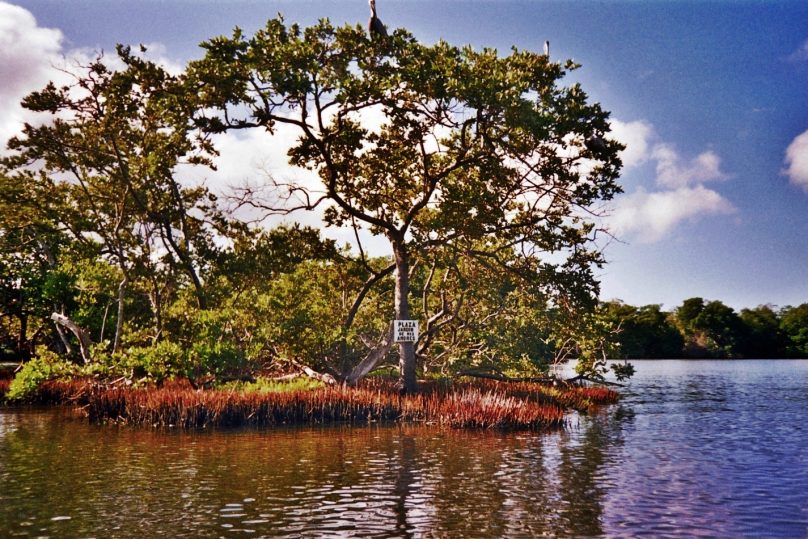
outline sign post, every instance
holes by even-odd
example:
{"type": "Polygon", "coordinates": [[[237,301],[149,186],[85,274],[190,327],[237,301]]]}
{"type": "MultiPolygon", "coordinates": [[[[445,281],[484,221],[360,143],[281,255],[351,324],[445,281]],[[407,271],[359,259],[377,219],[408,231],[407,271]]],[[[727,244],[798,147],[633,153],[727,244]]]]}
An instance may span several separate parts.
{"type": "Polygon", "coordinates": [[[417,320],[394,320],[394,342],[417,342],[419,333],[418,322],[417,320]]]}

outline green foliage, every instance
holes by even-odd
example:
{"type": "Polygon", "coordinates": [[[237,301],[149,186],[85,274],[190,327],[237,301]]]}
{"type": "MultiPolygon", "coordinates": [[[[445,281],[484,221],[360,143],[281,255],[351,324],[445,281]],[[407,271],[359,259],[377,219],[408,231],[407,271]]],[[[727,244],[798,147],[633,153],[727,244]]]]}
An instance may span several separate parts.
{"type": "Polygon", "coordinates": [[[333,240],[322,239],[319,230],[295,224],[291,226],[282,225],[271,229],[253,229],[244,231],[236,236],[231,248],[221,253],[217,263],[212,269],[212,278],[223,278],[231,292],[237,294],[250,289],[258,290],[265,289],[270,282],[281,274],[293,272],[299,264],[309,260],[330,261],[337,260],[341,255],[333,240]]]}
{"type": "Polygon", "coordinates": [[[786,350],[787,357],[804,358],[808,358],[808,302],[796,307],[787,306],[781,311],[780,326],[787,339],[786,350]]]}
{"type": "Polygon", "coordinates": [[[763,305],[750,309],[741,309],[740,314],[719,301],[706,301],[701,298],[690,298],[671,313],[664,313],[655,305],[638,308],[618,302],[606,303],[607,313],[613,324],[618,324],[620,329],[617,335],[617,342],[620,346],[620,357],[653,358],[657,357],[770,358],[787,357],[808,358],[808,303],[795,307],[786,307],[778,311],[770,305],[763,305]]]}
{"type": "Polygon", "coordinates": [[[693,326],[696,319],[704,310],[704,300],[699,297],[694,297],[692,298],[686,299],[680,307],[676,309],[676,316],[684,332],[688,332],[694,330],[693,326]]]}
{"type": "MultiPolygon", "coordinates": [[[[396,266],[395,318],[410,318],[410,297],[406,292],[412,264],[427,261],[436,249],[447,248],[455,257],[484,260],[495,271],[520,273],[520,280],[543,284],[565,308],[594,306],[598,288],[591,269],[604,261],[591,239],[595,223],[583,217],[619,192],[620,144],[607,138],[609,114],[588,98],[579,85],[563,86],[561,81],[575,65],[551,63],[546,55],[515,49],[505,57],[490,49],[458,48],[442,42],[429,46],[418,43],[407,31],[398,29],[383,39],[372,40],[358,27],[335,28],[326,20],[305,29],[276,18],[249,38],[238,29],[231,38],[219,37],[202,44],[207,55],[188,67],[200,111],[194,118],[208,132],[254,127],[273,131],[278,122],[298,129],[299,138],[289,152],[289,163],[318,172],[323,185],[275,184],[274,203],[254,205],[279,213],[325,205],[325,225],[363,229],[389,240],[396,266]],[[381,128],[371,130],[359,120],[365,112],[382,113],[381,128]],[[556,262],[542,260],[548,252],[556,262]]],[[[437,335],[464,326],[447,321],[439,307],[417,352],[423,357],[433,343],[438,356],[457,359],[455,340],[437,335]]],[[[279,326],[282,336],[292,329],[322,353],[328,353],[307,328],[328,309],[321,304],[299,310],[294,302],[295,315],[279,326]]],[[[414,388],[415,352],[412,346],[400,345],[401,384],[408,390],[414,388]]],[[[357,308],[349,308],[337,342],[345,363],[357,359],[344,355],[357,308]]],[[[377,272],[356,297],[355,307],[362,306],[368,287],[385,286],[377,272]]],[[[475,306],[497,318],[495,302],[481,301],[475,306]]],[[[440,304],[461,303],[464,296],[459,292],[451,301],[446,290],[440,304]]],[[[473,287],[491,298],[500,290],[482,291],[482,282],[473,287]]],[[[464,344],[473,333],[483,334],[483,327],[462,334],[464,344]]],[[[533,356],[513,350],[505,356],[519,358],[533,356]]],[[[483,343],[480,348],[492,351],[496,347],[483,343]]]]}
{"type": "Polygon", "coordinates": [[[616,357],[632,359],[651,358],[674,358],[680,356],[684,345],[684,339],[671,320],[671,315],[662,311],[660,305],[647,305],[640,308],[614,301],[603,304],[603,315],[616,329],[615,341],[617,346],[616,357]]]}
{"type": "Polygon", "coordinates": [[[142,374],[157,381],[175,377],[188,377],[193,374],[195,366],[189,351],[179,344],[167,341],[162,341],[153,346],[147,347],[131,347],[126,352],[123,364],[131,367],[138,375],[142,374]]]}
{"type": "MultiPolygon", "coordinates": [[[[571,316],[565,316],[561,318],[562,327],[557,331],[557,341],[558,345],[557,356],[558,360],[565,360],[573,357],[577,359],[575,370],[577,374],[596,380],[603,379],[606,372],[608,372],[607,359],[617,356],[617,346],[615,335],[618,329],[604,313],[604,309],[600,307],[593,313],[575,313],[571,316]]],[[[633,368],[615,371],[625,375],[633,372],[633,368]]]]}
{"type": "Polygon", "coordinates": [[[636,373],[634,366],[631,364],[626,362],[624,363],[613,363],[610,367],[618,381],[624,381],[630,379],[636,373]]]}
{"type": "Polygon", "coordinates": [[[778,358],[785,357],[786,337],[780,326],[780,317],[773,307],[768,305],[764,305],[751,309],[742,309],[739,316],[744,328],[744,334],[741,346],[741,352],[744,357],[753,358],[778,358]]]}
{"type": "Polygon", "coordinates": [[[247,365],[247,352],[243,343],[239,339],[233,324],[234,312],[227,308],[213,308],[204,310],[196,309],[192,294],[187,294],[182,301],[176,302],[166,314],[167,319],[166,323],[171,335],[150,348],[168,347],[172,351],[174,346],[182,354],[180,359],[172,352],[169,357],[177,358],[174,363],[176,368],[167,375],[196,377],[207,375],[217,377],[244,370],[247,365]]]}
{"type": "Polygon", "coordinates": [[[39,348],[34,358],[24,364],[22,368],[15,376],[10,385],[6,398],[10,401],[27,399],[34,395],[38,387],[45,381],[73,376],[79,373],[79,368],[74,364],[66,361],[57,355],[45,349],[39,348]]]}
{"type": "MultiPolygon", "coordinates": [[[[412,356],[426,376],[451,375],[471,366],[517,376],[540,375],[554,362],[577,358],[580,372],[599,378],[607,372],[607,358],[672,357],[808,356],[808,306],[734,310],[720,302],[691,297],[671,314],[654,305],[635,307],[616,302],[598,306],[596,268],[605,262],[593,240],[598,207],[619,192],[620,145],[609,138],[609,114],[566,78],[575,65],[554,63],[541,54],[515,49],[503,56],[491,49],[422,44],[403,29],[373,41],[359,27],[333,27],[327,20],[305,29],[277,18],[249,38],[240,32],[203,43],[205,56],[177,75],[119,46],[120,69],[110,69],[100,59],[77,69],[75,86],[62,88],[51,84],[25,98],[24,106],[48,116],[13,139],[0,167],[0,355],[26,359],[37,344],[41,350],[20,374],[15,395],[27,395],[44,379],[74,372],[102,376],[225,378],[291,359],[344,378],[374,350],[382,367],[412,356]],[[313,228],[291,225],[268,229],[248,227],[222,212],[215,194],[177,178],[179,164],[209,165],[216,152],[211,133],[253,127],[274,132],[279,122],[299,130],[288,161],[318,173],[322,185],[273,182],[243,192],[243,203],[275,213],[325,207],[325,224],[385,238],[394,253],[393,261],[343,249],[313,228]],[[80,368],[62,361],[74,337],[61,338],[49,316],[55,311],[66,314],[93,338],[93,362],[80,368]],[[412,351],[385,348],[390,319],[403,314],[421,321],[421,338],[412,351]],[[383,118],[378,129],[370,129],[361,119],[367,112],[383,118]]],[[[634,373],[630,365],[612,367],[619,379],[634,373]]]]}

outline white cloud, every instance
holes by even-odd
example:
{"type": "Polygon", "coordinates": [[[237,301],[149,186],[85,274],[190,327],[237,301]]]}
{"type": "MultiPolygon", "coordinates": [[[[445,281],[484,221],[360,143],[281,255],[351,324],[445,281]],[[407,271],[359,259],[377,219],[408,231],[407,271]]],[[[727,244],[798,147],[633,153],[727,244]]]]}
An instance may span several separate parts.
{"type": "Polygon", "coordinates": [[[680,156],[673,146],[666,144],[658,144],[653,148],[652,156],[656,161],[657,184],[665,187],[676,188],[718,180],[725,180],[728,176],[720,170],[721,160],[716,153],[710,150],[703,152],[696,157],[688,161],[680,156]]]}
{"type": "Polygon", "coordinates": [[[642,120],[630,122],[622,122],[618,120],[611,120],[611,138],[627,146],[620,154],[625,170],[639,165],[647,161],[650,157],[649,150],[650,146],[650,142],[654,134],[653,127],[648,123],[642,120]]]}
{"type": "MultiPolygon", "coordinates": [[[[40,27],[32,14],[25,9],[0,0],[0,112],[0,154],[4,153],[7,140],[20,133],[25,122],[36,123],[43,120],[20,105],[21,100],[30,92],[41,89],[51,80],[59,86],[73,84],[76,80],[68,73],[77,66],[87,65],[96,58],[97,53],[88,49],[63,49],[64,36],[59,29],[40,27]]],[[[145,57],[161,65],[172,73],[180,72],[183,67],[167,58],[165,47],[158,43],[147,44],[145,57]]],[[[113,54],[104,57],[104,63],[116,70],[124,66],[117,57],[113,54]]]]}
{"type": "Polygon", "coordinates": [[[689,160],[681,156],[674,146],[659,140],[652,125],[644,120],[625,122],[618,120],[611,120],[611,138],[625,145],[626,149],[620,153],[625,171],[648,162],[655,162],[656,170],[655,184],[668,188],[676,188],[713,181],[726,179],[727,175],[721,169],[721,159],[715,152],[708,150],[689,160]]]}
{"type": "Polygon", "coordinates": [[[653,165],[655,173],[644,182],[645,186],[617,198],[611,215],[607,220],[607,226],[618,238],[635,240],[646,243],[659,241],[673,232],[677,226],[686,221],[694,221],[704,216],[735,213],[736,208],[717,191],[705,187],[704,183],[728,179],[728,175],[721,169],[721,157],[712,150],[706,150],[691,158],[684,157],[673,145],[662,140],[658,137],[652,124],[642,120],[627,122],[612,120],[612,137],[627,146],[621,155],[624,165],[624,172],[631,172],[632,168],[648,163],[653,165]]]}
{"type": "MultiPolygon", "coordinates": [[[[220,197],[230,197],[238,194],[238,188],[248,186],[259,191],[259,202],[272,207],[283,207],[284,188],[272,186],[272,181],[282,184],[294,183],[306,187],[315,199],[324,188],[318,174],[314,171],[289,165],[287,152],[297,139],[299,133],[296,127],[277,123],[274,135],[260,129],[228,132],[214,136],[213,142],[220,154],[215,159],[216,171],[199,166],[182,166],[179,170],[180,179],[187,184],[203,183],[220,197]]],[[[312,211],[300,210],[287,215],[278,214],[269,216],[267,210],[245,207],[235,213],[239,218],[250,221],[261,221],[264,226],[271,227],[283,224],[298,223],[322,229],[323,236],[337,241],[341,245],[348,243],[355,246],[356,241],[353,230],[349,228],[323,228],[323,212],[328,204],[324,203],[312,211]]],[[[362,230],[359,234],[365,250],[376,256],[390,253],[389,242],[384,238],[362,230]]],[[[299,199],[285,203],[288,207],[303,200],[299,199]]]]}
{"type": "Polygon", "coordinates": [[[39,80],[45,77],[49,66],[48,59],[60,51],[63,37],[59,30],[38,27],[33,15],[25,9],[0,1],[0,78],[3,82],[0,92],[0,97],[5,98],[11,95],[16,95],[28,88],[32,79],[39,80]]]}
{"type": "Polygon", "coordinates": [[[675,227],[685,220],[694,220],[707,215],[722,214],[731,214],[736,211],[733,205],[718,193],[699,185],[694,187],[681,187],[676,189],[656,192],[648,192],[642,189],[620,198],[610,221],[611,230],[618,236],[631,236],[644,243],[657,242],[672,232],[675,227]]]}
{"type": "Polygon", "coordinates": [[[808,194],[808,130],[807,130],[795,138],[787,148],[785,160],[786,166],[784,172],[789,178],[792,184],[802,188],[808,194]]]}
{"type": "Polygon", "coordinates": [[[63,36],[60,30],[39,27],[33,15],[23,8],[0,1],[0,109],[3,113],[0,117],[0,146],[4,147],[6,140],[18,132],[27,115],[18,103],[29,92],[43,86],[50,80],[52,59],[59,57],[63,36]]]}
{"type": "Polygon", "coordinates": [[[808,39],[801,44],[802,45],[790,55],[789,54],[788,60],[795,62],[805,61],[808,60],[808,39]]]}
{"type": "MultiPolygon", "coordinates": [[[[169,57],[166,46],[161,43],[156,42],[152,43],[147,43],[143,45],[146,51],[141,53],[140,49],[133,46],[132,49],[134,53],[164,68],[169,73],[173,75],[180,75],[184,70],[185,66],[181,63],[177,62],[169,57]]],[[[105,64],[112,65],[107,61],[109,57],[105,57],[105,64]]]]}

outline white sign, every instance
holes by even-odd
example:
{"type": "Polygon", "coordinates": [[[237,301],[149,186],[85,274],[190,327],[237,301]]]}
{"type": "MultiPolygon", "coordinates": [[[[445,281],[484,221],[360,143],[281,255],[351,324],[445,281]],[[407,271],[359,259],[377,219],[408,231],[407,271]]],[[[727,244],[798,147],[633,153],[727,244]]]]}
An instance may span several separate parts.
{"type": "Polygon", "coordinates": [[[394,342],[417,342],[419,333],[418,328],[418,320],[394,320],[394,342]]]}

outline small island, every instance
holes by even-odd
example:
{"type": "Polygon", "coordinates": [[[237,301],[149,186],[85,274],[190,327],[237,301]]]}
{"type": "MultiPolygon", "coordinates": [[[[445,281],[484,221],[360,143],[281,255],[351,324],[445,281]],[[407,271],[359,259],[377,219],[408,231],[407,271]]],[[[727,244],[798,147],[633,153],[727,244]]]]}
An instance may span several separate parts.
{"type": "Polygon", "coordinates": [[[808,193],[808,132],[804,123],[808,4],[664,2],[395,2],[364,0],[181,2],[52,2],[0,0],[0,363],[0,537],[801,537],[808,529],[808,452],[804,420],[808,407],[808,291],[804,193],[808,193]]]}

